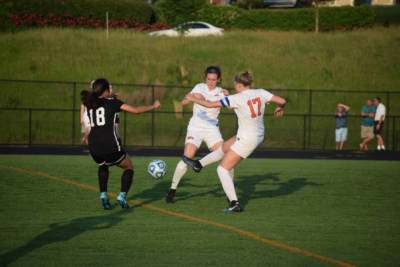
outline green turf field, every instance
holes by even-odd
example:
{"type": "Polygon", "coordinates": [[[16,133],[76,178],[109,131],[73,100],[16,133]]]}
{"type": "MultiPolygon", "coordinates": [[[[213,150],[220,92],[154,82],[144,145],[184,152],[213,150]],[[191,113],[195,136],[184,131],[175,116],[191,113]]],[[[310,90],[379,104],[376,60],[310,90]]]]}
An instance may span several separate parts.
{"type": "MultiPolygon", "coordinates": [[[[399,162],[367,161],[248,159],[241,163],[236,170],[236,182],[239,198],[245,210],[240,214],[222,214],[222,210],[227,204],[216,174],[216,165],[205,168],[199,175],[190,170],[184,178],[178,191],[175,205],[166,205],[163,198],[169,187],[175,165],[179,159],[174,157],[161,158],[169,165],[169,173],[161,180],[154,180],[145,172],[148,162],[157,157],[134,157],[135,175],[129,199],[142,202],[145,206],[132,203],[132,209],[122,210],[119,206],[110,211],[101,210],[97,192],[92,190],[97,187],[96,166],[88,156],[50,156],[0,155],[0,211],[1,217],[0,266],[347,266],[398,266],[400,242],[400,185],[399,180],[400,167],[399,162]],[[9,165],[20,169],[9,169],[9,165]],[[309,251],[314,256],[306,256],[309,251]]],[[[110,170],[109,192],[119,193],[121,171],[115,167],[110,170]]]]}

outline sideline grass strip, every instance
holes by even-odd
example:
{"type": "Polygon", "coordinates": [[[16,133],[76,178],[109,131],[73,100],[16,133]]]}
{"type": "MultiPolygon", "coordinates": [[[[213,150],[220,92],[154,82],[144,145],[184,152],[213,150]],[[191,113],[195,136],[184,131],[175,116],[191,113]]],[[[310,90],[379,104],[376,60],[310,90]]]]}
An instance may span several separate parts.
{"type": "MultiPolygon", "coordinates": [[[[202,223],[212,225],[236,232],[256,240],[278,247],[291,251],[313,257],[323,261],[329,262],[335,264],[339,266],[348,267],[356,267],[354,265],[347,263],[334,259],[317,254],[295,247],[291,246],[268,239],[260,236],[251,232],[246,231],[236,227],[216,222],[194,217],[180,213],[174,212],[135,200],[128,200],[130,202],[143,207],[161,212],[167,214],[202,223]]],[[[80,187],[94,191],[98,192],[97,188],[87,185],[78,183],[71,180],[41,172],[19,168],[11,166],[6,166],[0,165],[0,168],[10,169],[14,171],[23,173],[32,174],[55,180],[65,183],[80,187]]],[[[108,193],[108,195],[113,197],[117,197],[116,193],[108,193]]]]}

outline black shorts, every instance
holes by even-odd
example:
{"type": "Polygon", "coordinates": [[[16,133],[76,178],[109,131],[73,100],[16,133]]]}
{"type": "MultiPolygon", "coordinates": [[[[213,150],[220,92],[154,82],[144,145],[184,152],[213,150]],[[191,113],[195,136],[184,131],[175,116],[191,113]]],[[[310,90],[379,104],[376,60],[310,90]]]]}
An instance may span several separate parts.
{"type": "Polygon", "coordinates": [[[121,148],[121,151],[116,152],[114,153],[102,155],[96,155],[91,153],[91,155],[94,160],[98,165],[103,166],[101,165],[110,166],[117,165],[123,161],[126,157],[126,153],[124,149],[121,148]]]}
{"type": "Polygon", "coordinates": [[[115,123],[119,123],[118,124],[120,123],[120,118],[118,112],[116,115],[115,123]]]}
{"type": "Polygon", "coordinates": [[[377,135],[381,135],[381,134],[384,124],[383,120],[380,126],[379,130],[376,129],[377,124],[378,126],[379,121],[374,121],[374,134],[377,135]]]}

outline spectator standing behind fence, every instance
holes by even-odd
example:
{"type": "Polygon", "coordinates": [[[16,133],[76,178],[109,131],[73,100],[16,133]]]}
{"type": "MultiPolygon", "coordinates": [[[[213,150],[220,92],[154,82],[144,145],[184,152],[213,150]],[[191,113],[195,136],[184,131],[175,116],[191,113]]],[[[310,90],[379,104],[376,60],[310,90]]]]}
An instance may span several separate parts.
{"type": "Polygon", "coordinates": [[[347,114],[350,108],[348,106],[339,103],[337,106],[337,110],[335,112],[335,134],[336,146],[336,150],[342,150],[343,148],[344,142],[346,141],[348,132],[347,125],[347,114]]]}
{"type": "Polygon", "coordinates": [[[360,151],[364,150],[367,151],[368,149],[368,143],[373,140],[374,136],[374,119],[376,110],[376,106],[374,105],[373,104],[371,99],[368,99],[366,103],[363,107],[361,111],[362,120],[361,125],[361,137],[363,140],[361,144],[360,145],[360,151]]]}
{"type": "Polygon", "coordinates": [[[374,134],[376,135],[377,139],[377,144],[378,142],[377,149],[378,151],[382,150],[384,151],[385,149],[384,142],[381,134],[383,126],[384,126],[384,122],[386,114],[386,110],[385,106],[381,103],[381,101],[380,97],[375,97],[374,99],[374,103],[377,108],[376,111],[374,121],[374,134]]]}

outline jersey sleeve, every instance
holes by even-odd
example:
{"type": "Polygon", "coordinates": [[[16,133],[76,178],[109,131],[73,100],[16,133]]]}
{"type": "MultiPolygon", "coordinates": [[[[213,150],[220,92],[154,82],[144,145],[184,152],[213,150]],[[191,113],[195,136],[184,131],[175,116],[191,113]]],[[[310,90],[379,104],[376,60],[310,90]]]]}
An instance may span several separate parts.
{"type": "Polygon", "coordinates": [[[268,91],[267,90],[263,90],[263,97],[266,103],[271,101],[271,99],[274,95],[268,91]]]}
{"type": "Polygon", "coordinates": [[[363,106],[362,110],[360,111],[364,113],[369,113],[368,107],[367,106],[363,106]]]}
{"type": "Polygon", "coordinates": [[[112,109],[116,112],[117,112],[121,111],[121,107],[124,103],[120,100],[115,98],[112,101],[112,109]]]}
{"type": "Polygon", "coordinates": [[[190,93],[195,94],[196,93],[200,93],[201,95],[202,92],[200,84],[197,84],[191,91],[190,93]]]}
{"type": "Polygon", "coordinates": [[[223,107],[234,108],[238,108],[240,104],[240,96],[239,94],[235,94],[235,95],[226,96],[221,99],[220,102],[223,107]]]}

